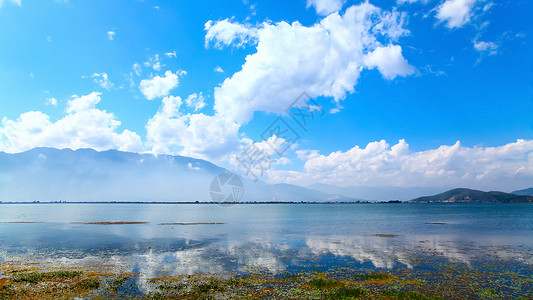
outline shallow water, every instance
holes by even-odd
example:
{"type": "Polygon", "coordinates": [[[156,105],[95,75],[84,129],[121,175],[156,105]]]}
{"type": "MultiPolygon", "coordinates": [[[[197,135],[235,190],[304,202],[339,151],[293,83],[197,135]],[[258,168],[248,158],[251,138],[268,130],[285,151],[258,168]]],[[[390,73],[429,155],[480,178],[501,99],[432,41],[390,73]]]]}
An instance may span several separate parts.
{"type": "Polygon", "coordinates": [[[208,204],[1,204],[0,209],[0,261],[51,261],[64,263],[113,265],[119,271],[133,272],[148,278],[201,272],[224,273],[243,273],[252,270],[262,270],[270,272],[321,270],[341,267],[394,269],[403,268],[431,270],[433,264],[424,257],[471,266],[487,260],[501,261],[509,265],[533,265],[533,204],[255,204],[242,204],[226,207],[208,204]],[[83,222],[149,222],[135,225],[88,225],[83,222]],[[159,225],[159,223],[224,223],[216,225],[159,225]],[[13,222],[39,222],[35,223],[17,223],[13,222]]]}

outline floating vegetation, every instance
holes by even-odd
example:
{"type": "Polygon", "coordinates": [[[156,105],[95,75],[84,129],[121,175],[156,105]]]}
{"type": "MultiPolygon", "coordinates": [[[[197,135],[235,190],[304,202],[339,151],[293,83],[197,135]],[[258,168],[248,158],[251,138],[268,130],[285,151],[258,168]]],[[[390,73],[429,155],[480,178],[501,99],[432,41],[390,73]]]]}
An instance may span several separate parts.
{"type": "Polygon", "coordinates": [[[409,291],[382,291],[381,295],[392,298],[392,299],[403,300],[444,300],[444,298],[434,296],[430,296],[422,294],[417,292],[409,291]]]}
{"type": "Polygon", "coordinates": [[[371,280],[374,281],[389,280],[395,277],[388,273],[366,273],[364,274],[358,274],[354,276],[354,279],[357,280],[367,281],[371,280]]]}
{"type": "Polygon", "coordinates": [[[120,221],[116,222],[74,222],[73,224],[95,225],[129,225],[144,224],[148,224],[148,222],[141,221],[139,222],[131,222],[123,221],[120,221]]]}
{"type": "Polygon", "coordinates": [[[66,279],[78,277],[83,273],[80,271],[72,271],[62,270],[64,271],[46,272],[35,272],[16,274],[11,278],[12,281],[17,282],[23,282],[36,283],[40,281],[46,280],[57,279],[66,279]]]}
{"type": "Polygon", "coordinates": [[[373,234],[373,236],[378,237],[393,238],[398,236],[399,235],[391,234],[373,234]]]}
{"type": "Polygon", "coordinates": [[[85,279],[78,283],[78,286],[82,289],[92,290],[93,289],[98,289],[101,285],[101,281],[98,279],[85,279]]]}
{"type": "Polygon", "coordinates": [[[344,285],[341,281],[332,279],[316,278],[314,278],[310,280],[309,279],[308,284],[311,286],[318,289],[329,289],[342,286],[344,285]]]}
{"type": "Polygon", "coordinates": [[[365,289],[358,287],[356,288],[344,288],[336,291],[332,293],[327,296],[327,299],[351,299],[365,295],[368,291],[365,289]]]}

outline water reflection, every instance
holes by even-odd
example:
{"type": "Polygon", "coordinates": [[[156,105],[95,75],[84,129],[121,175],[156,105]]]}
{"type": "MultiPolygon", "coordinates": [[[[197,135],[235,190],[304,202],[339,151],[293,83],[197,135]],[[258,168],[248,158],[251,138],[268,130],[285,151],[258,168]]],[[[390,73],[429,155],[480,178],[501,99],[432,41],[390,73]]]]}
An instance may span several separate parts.
{"type": "Polygon", "coordinates": [[[114,240],[114,243],[106,244],[98,239],[89,239],[80,244],[70,244],[69,248],[65,242],[54,245],[47,243],[37,243],[28,248],[23,245],[12,247],[2,244],[0,256],[9,263],[22,265],[35,262],[45,265],[82,266],[100,266],[102,272],[113,273],[138,273],[141,286],[143,281],[153,278],[199,273],[238,274],[262,271],[276,273],[293,270],[329,269],[338,267],[365,268],[408,268],[425,267],[419,258],[424,257],[443,259],[450,262],[470,265],[481,259],[512,260],[533,265],[533,252],[531,248],[514,246],[499,244],[492,245],[482,244],[478,239],[466,242],[457,236],[449,235],[421,235],[388,237],[366,236],[308,236],[301,240],[282,241],[269,238],[228,236],[201,240],[185,238],[153,238],[134,240],[108,232],[108,240],[114,240]]]}
{"type": "Polygon", "coordinates": [[[529,206],[503,205],[492,208],[484,206],[484,215],[475,215],[480,208],[476,206],[429,206],[406,205],[394,206],[360,205],[347,206],[339,205],[237,205],[227,209],[212,205],[168,205],[104,205],[71,205],[1,206],[0,216],[3,221],[43,221],[35,224],[0,223],[0,258],[8,263],[23,265],[34,262],[53,267],[59,263],[66,266],[95,266],[103,272],[117,273],[128,272],[138,273],[141,281],[150,278],[198,273],[243,273],[261,271],[276,273],[290,271],[325,269],[340,267],[359,268],[415,268],[426,267],[424,257],[438,259],[470,266],[483,259],[505,260],[533,264],[533,240],[529,239],[533,231],[529,206]],[[150,224],[101,226],[71,223],[87,221],[146,221],[150,224]],[[157,224],[170,221],[189,222],[220,222],[220,225],[164,226],[157,224]],[[489,222],[486,217],[493,211],[506,213],[497,221],[489,222]],[[429,221],[446,222],[446,225],[428,225],[429,221]],[[460,208],[463,214],[455,213],[460,208]],[[387,235],[376,236],[379,232],[387,235]]]}

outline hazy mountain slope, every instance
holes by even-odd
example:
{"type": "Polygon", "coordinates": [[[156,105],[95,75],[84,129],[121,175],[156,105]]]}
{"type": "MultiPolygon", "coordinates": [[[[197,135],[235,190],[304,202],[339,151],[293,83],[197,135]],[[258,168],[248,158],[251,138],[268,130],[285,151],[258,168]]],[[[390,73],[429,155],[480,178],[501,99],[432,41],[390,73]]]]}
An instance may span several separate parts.
{"type": "Polygon", "coordinates": [[[337,194],[356,199],[364,199],[372,201],[378,201],[399,200],[406,201],[423,195],[439,193],[447,189],[446,188],[426,187],[371,187],[363,186],[341,187],[326,184],[316,183],[308,187],[310,188],[332,194],[337,194]]]}
{"type": "Polygon", "coordinates": [[[529,196],[522,196],[509,193],[494,191],[486,192],[475,190],[462,188],[458,188],[432,196],[420,197],[412,200],[409,202],[420,202],[424,203],[429,202],[429,203],[438,202],[467,202],[471,203],[504,202],[533,202],[533,197],[529,196]]]}
{"type": "Polygon", "coordinates": [[[512,194],[521,195],[533,196],[533,188],[526,188],[528,189],[517,190],[512,192],[512,194]]]}
{"type": "MultiPolygon", "coordinates": [[[[80,149],[75,151],[68,149],[37,148],[17,154],[0,153],[0,201],[171,201],[211,201],[209,190],[213,178],[227,170],[219,167],[207,161],[180,156],[141,154],[124,152],[113,150],[99,152],[89,149],[80,149]]],[[[244,189],[243,201],[326,201],[336,196],[291,185],[270,185],[243,179],[244,189]]]]}

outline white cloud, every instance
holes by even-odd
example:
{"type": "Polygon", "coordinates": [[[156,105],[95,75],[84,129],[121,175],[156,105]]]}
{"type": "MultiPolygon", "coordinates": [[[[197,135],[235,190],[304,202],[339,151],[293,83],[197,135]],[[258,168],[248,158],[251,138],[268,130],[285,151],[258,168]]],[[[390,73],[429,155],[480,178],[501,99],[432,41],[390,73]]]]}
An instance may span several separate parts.
{"type": "Polygon", "coordinates": [[[533,140],[521,140],[498,147],[462,147],[459,141],[451,146],[441,146],[436,149],[417,152],[411,152],[407,143],[403,139],[392,147],[382,139],[382,141],[369,143],[365,148],[355,147],[345,152],[339,151],[325,155],[321,155],[316,151],[300,152],[299,158],[305,161],[304,171],[300,172],[290,171],[270,171],[269,176],[273,182],[290,182],[304,185],[319,182],[337,185],[354,186],[381,186],[385,185],[406,187],[411,186],[462,186],[485,189],[509,189],[530,184],[533,179],[533,140]]]}
{"type": "MultiPolygon", "coordinates": [[[[9,2],[19,6],[21,6],[21,0],[7,0],[7,2],[9,2]]],[[[0,0],[0,7],[2,7],[4,2],[4,0],[0,0]]]]}
{"type": "Polygon", "coordinates": [[[145,79],[141,81],[139,88],[142,94],[149,100],[151,100],[160,97],[168,96],[171,90],[178,86],[179,82],[179,76],[177,75],[184,74],[183,71],[179,72],[179,71],[175,74],[170,71],[165,71],[164,77],[156,76],[150,79],[145,79]]]}
{"type": "Polygon", "coordinates": [[[101,92],[92,92],[91,94],[79,97],[75,95],[68,101],[66,111],[67,113],[71,113],[87,111],[95,108],[96,104],[100,103],[101,97],[100,98],[101,92]]]}
{"type": "Polygon", "coordinates": [[[182,155],[202,158],[217,162],[227,160],[229,155],[238,151],[243,145],[243,141],[239,139],[239,125],[233,121],[215,116],[210,116],[201,113],[187,116],[188,124],[187,130],[181,136],[183,150],[181,152],[182,155]]]}
{"type": "Polygon", "coordinates": [[[121,123],[116,118],[114,114],[95,108],[96,104],[100,101],[100,93],[95,92],[81,97],[74,96],[68,103],[65,116],[55,122],[51,122],[49,116],[39,111],[32,111],[21,114],[17,120],[3,119],[0,129],[0,150],[13,153],[25,151],[37,147],[48,147],[77,149],[82,148],[92,148],[98,150],[117,149],[127,151],[143,151],[140,137],[127,129],[118,134],[117,130],[121,123]]]}
{"type": "Polygon", "coordinates": [[[180,97],[171,96],[163,98],[161,106],[159,110],[154,117],[151,118],[146,125],[148,143],[152,148],[152,152],[156,154],[168,154],[174,152],[170,150],[171,145],[175,147],[181,145],[180,133],[183,133],[186,129],[186,124],[179,111],[182,104],[182,101],[180,97]]]}
{"type": "Polygon", "coordinates": [[[185,101],[188,107],[193,107],[195,112],[200,110],[205,107],[206,103],[205,104],[205,99],[202,93],[197,94],[195,93],[188,96],[185,101]]]}
{"type": "Polygon", "coordinates": [[[94,82],[96,83],[101,87],[108,90],[112,88],[115,85],[109,80],[107,72],[106,74],[105,72],[102,73],[94,73],[90,76],[92,77],[94,82]]]}
{"type": "Polygon", "coordinates": [[[398,76],[406,76],[414,73],[414,68],[408,64],[407,60],[402,56],[402,50],[400,46],[396,45],[391,45],[384,47],[379,47],[372,52],[368,54],[364,57],[364,63],[368,68],[372,69],[377,67],[381,74],[387,79],[393,79],[398,76]]]}
{"type": "Polygon", "coordinates": [[[226,46],[242,47],[246,44],[256,42],[257,34],[257,29],[247,24],[233,23],[228,19],[216,22],[210,21],[206,22],[205,29],[207,32],[205,38],[205,46],[207,49],[211,42],[214,42],[214,47],[220,49],[226,46]]]}
{"type": "Polygon", "coordinates": [[[437,13],[436,18],[440,20],[441,22],[445,22],[447,27],[451,29],[461,27],[470,21],[472,15],[472,11],[477,0],[447,0],[437,8],[437,13]]]}
{"type": "Polygon", "coordinates": [[[113,39],[114,41],[114,35],[115,37],[116,33],[115,31],[108,31],[107,33],[108,39],[112,41],[113,39]]]}
{"type": "Polygon", "coordinates": [[[147,143],[153,153],[158,154],[166,154],[171,153],[206,159],[213,161],[221,161],[228,158],[228,155],[237,151],[242,146],[242,142],[238,137],[239,124],[216,116],[209,116],[202,114],[185,114],[180,113],[180,109],[182,102],[180,97],[169,96],[164,98],[160,108],[156,115],[149,120],[146,126],[147,134],[147,143]]]}
{"type": "MultiPolygon", "coordinates": [[[[287,106],[305,91],[315,97],[321,95],[331,97],[338,101],[344,98],[347,92],[353,92],[360,72],[366,67],[364,60],[365,56],[378,48],[383,46],[380,41],[388,41],[389,44],[409,32],[403,28],[404,15],[395,12],[384,12],[372,5],[365,3],[348,8],[344,16],[334,13],[313,26],[307,27],[296,22],[291,24],[283,22],[273,24],[266,22],[254,27],[232,22],[228,19],[217,22],[210,21],[206,23],[206,47],[211,43],[218,48],[229,46],[240,47],[247,43],[257,43],[257,53],[248,56],[241,71],[226,79],[220,87],[215,89],[215,114],[211,116],[200,114],[180,114],[176,107],[174,115],[163,114],[171,104],[164,101],[160,110],[147,124],[147,144],[154,153],[177,153],[216,160],[229,157],[248,144],[249,140],[239,138],[239,127],[250,119],[254,111],[283,112],[287,106]]],[[[390,64],[374,59],[376,65],[386,78],[408,75],[412,71],[401,53],[401,48],[391,44],[388,57],[395,59],[390,64]]],[[[205,105],[203,100],[198,102],[199,96],[190,95],[183,102],[197,111],[205,105]]],[[[286,159],[275,163],[287,163],[286,159]]],[[[337,104],[338,109],[343,107],[337,104]]]]}
{"type": "Polygon", "coordinates": [[[318,14],[321,15],[327,15],[331,13],[336,12],[341,10],[343,5],[345,2],[345,0],[307,0],[307,8],[313,6],[318,14]]]}
{"type": "Polygon", "coordinates": [[[138,77],[139,76],[140,76],[142,72],[142,67],[137,62],[133,64],[132,69],[138,77]]]}
{"type": "Polygon", "coordinates": [[[220,73],[224,73],[224,71],[220,66],[216,66],[214,69],[215,72],[220,73]]]}
{"type": "Polygon", "coordinates": [[[174,52],[169,52],[165,53],[166,56],[170,58],[177,58],[177,56],[176,51],[172,51],[174,52]]]}
{"type": "Polygon", "coordinates": [[[49,36],[46,37],[47,42],[52,42],[52,38],[49,36]]]}
{"type": "Polygon", "coordinates": [[[152,58],[151,56],[148,61],[144,63],[144,66],[148,68],[151,67],[156,71],[159,71],[166,65],[162,64],[161,65],[161,60],[159,54],[155,54],[152,58]]]}
{"type": "Polygon", "coordinates": [[[50,98],[46,98],[46,102],[45,103],[46,105],[57,106],[57,99],[56,99],[53,97],[48,97],[50,98]]]}
{"type": "MultiPolygon", "coordinates": [[[[263,23],[257,29],[257,52],[248,56],[241,70],[223,82],[220,87],[215,88],[215,109],[217,113],[240,123],[245,123],[250,120],[254,111],[281,113],[300,95],[305,91],[313,98],[318,96],[333,97],[337,103],[345,98],[347,93],[352,93],[360,75],[365,66],[364,57],[383,46],[380,41],[392,41],[407,33],[401,26],[403,18],[399,13],[384,12],[367,2],[347,8],[344,15],[333,13],[309,28],[297,22],[291,24],[280,22],[275,24],[263,23]]],[[[392,79],[396,76],[404,76],[413,72],[401,54],[401,47],[390,44],[383,50],[374,53],[375,58],[370,60],[386,78],[392,79]],[[379,54],[387,54],[393,61],[379,61],[379,54]]]]}
{"type": "Polygon", "coordinates": [[[473,43],[476,50],[480,52],[486,53],[489,55],[494,55],[498,53],[497,48],[498,50],[499,45],[493,42],[478,41],[474,41],[473,43]]]}
{"type": "Polygon", "coordinates": [[[399,5],[408,4],[418,3],[419,2],[423,4],[426,4],[430,1],[428,0],[397,0],[397,4],[399,5]]]}

